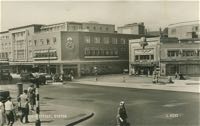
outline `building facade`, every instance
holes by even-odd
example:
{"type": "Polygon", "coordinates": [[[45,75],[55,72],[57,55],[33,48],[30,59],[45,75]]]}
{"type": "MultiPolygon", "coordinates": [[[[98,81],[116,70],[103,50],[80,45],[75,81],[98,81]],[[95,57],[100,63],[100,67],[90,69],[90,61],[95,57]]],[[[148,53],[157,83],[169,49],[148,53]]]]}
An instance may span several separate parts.
{"type": "Polygon", "coordinates": [[[129,41],[129,74],[132,75],[152,75],[154,70],[154,69],[159,67],[160,55],[160,39],[159,37],[155,37],[153,38],[148,38],[134,39],[129,41]]]}
{"type": "Polygon", "coordinates": [[[94,67],[98,69],[98,74],[121,73],[123,72],[123,69],[128,68],[128,40],[133,39],[140,38],[140,35],[133,35],[110,33],[105,33],[73,31],[58,31],[60,32],[43,33],[39,33],[34,35],[33,53],[34,66],[40,68],[40,72],[47,72],[50,70],[51,73],[62,73],[67,74],[72,70],[76,76],[93,75],[94,73],[94,67]]]}
{"type": "Polygon", "coordinates": [[[180,73],[186,75],[192,75],[199,76],[200,74],[200,40],[196,41],[186,41],[188,42],[182,41],[177,41],[179,40],[174,41],[170,40],[172,41],[165,41],[161,42],[161,67],[163,71],[162,74],[165,75],[175,75],[175,73],[180,73]]]}
{"type": "Polygon", "coordinates": [[[124,34],[130,34],[141,35],[145,35],[146,30],[145,29],[144,23],[142,21],[141,23],[137,23],[127,24],[123,26],[119,27],[118,27],[117,31],[119,32],[117,33],[124,34]]]}
{"type": "Polygon", "coordinates": [[[183,22],[172,24],[171,23],[168,27],[168,37],[176,37],[180,40],[187,39],[195,39],[200,38],[200,33],[199,29],[200,25],[200,21],[191,21],[189,22],[183,22]]]}
{"type": "Polygon", "coordinates": [[[115,32],[115,25],[107,24],[100,24],[96,22],[65,22],[61,23],[46,25],[29,25],[20,27],[12,28],[5,32],[1,32],[1,46],[2,50],[0,51],[1,55],[1,59],[7,59],[12,69],[12,72],[20,73],[24,71],[32,71],[33,69],[39,72],[54,73],[62,73],[67,74],[72,71],[74,72],[75,76],[94,75],[94,68],[97,69],[98,74],[122,73],[124,69],[128,69],[129,47],[128,40],[134,39],[138,39],[145,35],[124,34],[120,34],[115,32]]]}
{"type": "Polygon", "coordinates": [[[0,62],[8,62],[11,57],[11,50],[12,52],[11,47],[11,40],[10,35],[8,31],[4,31],[6,32],[1,32],[0,35],[0,62]]]}

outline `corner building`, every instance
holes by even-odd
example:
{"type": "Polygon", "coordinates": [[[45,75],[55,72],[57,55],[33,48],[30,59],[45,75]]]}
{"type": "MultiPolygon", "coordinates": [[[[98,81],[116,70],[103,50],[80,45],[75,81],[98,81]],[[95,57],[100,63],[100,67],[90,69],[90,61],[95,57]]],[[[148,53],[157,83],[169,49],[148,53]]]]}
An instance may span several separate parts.
{"type": "Polygon", "coordinates": [[[73,70],[76,76],[93,75],[94,73],[94,67],[98,67],[98,74],[102,74],[121,73],[123,69],[128,68],[128,41],[131,39],[136,39],[142,37],[141,35],[133,35],[110,33],[99,33],[91,32],[69,31],[58,31],[60,32],[41,33],[35,34],[33,38],[34,38],[32,46],[33,50],[33,58],[34,66],[40,68],[40,72],[48,72],[48,65],[50,68],[50,73],[62,73],[66,74],[73,70]]]}

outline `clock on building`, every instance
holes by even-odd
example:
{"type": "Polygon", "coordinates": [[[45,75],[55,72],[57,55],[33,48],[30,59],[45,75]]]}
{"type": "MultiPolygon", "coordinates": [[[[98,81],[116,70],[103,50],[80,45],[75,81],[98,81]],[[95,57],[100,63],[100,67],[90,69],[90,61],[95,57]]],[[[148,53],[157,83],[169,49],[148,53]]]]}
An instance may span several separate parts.
{"type": "Polygon", "coordinates": [[[73,49],[74,47],[73,39],[70,37],[68,37],[65,44],[65,47],[69,49],[73,49]]]}

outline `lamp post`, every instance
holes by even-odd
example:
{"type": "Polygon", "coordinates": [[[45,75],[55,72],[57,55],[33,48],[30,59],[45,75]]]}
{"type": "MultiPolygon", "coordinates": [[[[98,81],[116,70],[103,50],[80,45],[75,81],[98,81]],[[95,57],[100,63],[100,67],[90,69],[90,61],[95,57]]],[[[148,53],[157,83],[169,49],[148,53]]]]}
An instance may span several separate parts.
{"type": "Polygon", "coordinates": [[[50,75],[50,51],[51,47],[49,47],[48,50],[48,72],[50,75]]]}

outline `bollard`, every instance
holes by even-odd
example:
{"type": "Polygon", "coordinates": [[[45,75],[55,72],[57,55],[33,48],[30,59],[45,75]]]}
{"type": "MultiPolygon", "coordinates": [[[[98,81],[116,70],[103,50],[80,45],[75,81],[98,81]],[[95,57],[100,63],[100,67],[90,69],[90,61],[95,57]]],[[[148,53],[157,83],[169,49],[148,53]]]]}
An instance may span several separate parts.
{"type": "Polygon", "coordinates": [[[23,84],[21,83],[17,83],[18,92],[18,96],[21,96],[19,95],[23,94],[23,84]]]}

